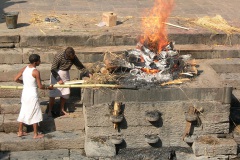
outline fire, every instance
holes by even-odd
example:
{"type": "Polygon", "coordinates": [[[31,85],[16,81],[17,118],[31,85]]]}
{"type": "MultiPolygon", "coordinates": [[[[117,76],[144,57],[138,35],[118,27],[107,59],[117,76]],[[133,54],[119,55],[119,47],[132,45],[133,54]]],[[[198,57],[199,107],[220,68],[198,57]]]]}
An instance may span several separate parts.
{"type": "Polygon", "coordinates": [[[157,69],[151,69],[145,68],[141,68],[142,71],[147,73],[148,74],[154,74],[159,72],[159,70],[157,69]]]}
{"type": "Polygon", "coordinates": [[[165,47],[168,43],[168,41],[166,27],[166,23],[172,9],[173,8],[174,0],[155,0],[154,5],[154,7],[152,9],[142,21],[143,34],[140,40],[141,43],[143,44],[147,44],[148,48],[153,51],[156,52],[160,52],[164,46],[165,47]]]}

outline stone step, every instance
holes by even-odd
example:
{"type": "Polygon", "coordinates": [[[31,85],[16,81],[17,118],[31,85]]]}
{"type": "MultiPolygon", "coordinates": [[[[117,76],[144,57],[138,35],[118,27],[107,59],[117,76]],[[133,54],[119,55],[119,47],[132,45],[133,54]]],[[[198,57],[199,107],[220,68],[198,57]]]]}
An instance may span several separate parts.
{"type": "MultiPolygon", "coordinates": [[[[0,114],[19,114],[21,105],[21,99],[19,98],[0,98],[0,114]]],[[[45,112],[47,108],[48,102],[49,99],[46,97],[42,98],[40,98],[39,101],[41,106],[42,112],[42,113],[46,113],[45,112]]]]}
{"type": "MultiPolygon", "coordinates": [[[[48,99],[44,98],[40,98],[39,102],[40,102],[41,107],[43,115],[43,120],[39,125],[39,129],[44,132],[46,132],[58,130],[65,131],[80,130],[84,129],[84,121],[81,104],[79,100],[75,98],[71,97],[66,103],[65,106],[67,112],[68,110],[69,114],[69,115],[63,118],[64,117],[56,117],[57,115],[53,116],[56,118],[51,118],[44,114],[46,112],[48,103],[48,99]]],[[[3,132],[9,133],[10,132],[17,132],[18,130],[18,124],[17,119],[20,109],[21,104],[20,103],[20,98],[0,98],[0,118],[1,122],[0,123],[0,131],[3,132]]],[[[56,102],[53,108],[53,111],[58,114],[60,109],[59,104],[59,99],[56,99],[56,102]]],[[[27,128],[25,125],[24,130],[30,129],[31,131],[32,127],[27,126],[27,128]]]]}
{"type": "MultiPolygon", "coordinates": [[[[12,64],[14,65],[2,64],[4,65],[0,65],[0,73],[2,73],[0,78],[0,82],[13,82],[14,80],[14,78],[20,70],[21,69],[27,65],[25,64],[12,64]]],[[[51,67],[51,65],[49,64],[42,64],[36,68],[41,72],[41,80],[45,81],[49,81],[51,72],[50,73],[51,67]]],[[[71,68],[70,73],[71,79],[78,79],[80,74],[80,71],[75,68],[77,67],[72,67],[72,70],[71,68]]]]}
{"type": "MultiPolygon", "coordinates": [[[[74,34],[69,34],[61,32],[56,36],[56,34],[51,34],[43,35],[41,31],[36,30],[37,32],[31,34],[22,32],[20,35],[16,34],[17,35],[4,34],[0,36],[0,44],[14,44],[14,46],[27,47],[38,47],[61,46],[103,46],[108,46],[129,45],[135,45],[139,39],[140,31],[126,34],[124,34],[115,30],[101,33],[90,33],[74,32],[74,34]]],[[[170,41],[174,41],[178,44],[212,44],[210,45],[217,44],[219,45],[224,44],[239,44],[239,34],[233,34],[230,38],[227,34],[223,33],[214,34],[210,32],[200,32],[195,33],[184,31],[180,33],[176,31],[176,33],[173,31],[167,35],[170,41]]]]}
{"type": "Polygon", "coordinates": [[[56,149],[54,150],[44,150],[26,151],[20,151],[4,152],[0,152],[0,159],[3,160],[13,160],[15,159],[20,160],[33,159],[37,160],[48,159],[55,160],[60,159],[81,160],[90,160],[90,158],[87,158],[84,154],[84,150],[82,149],[56,149]]]}
{"type": "MultiPolygon", "coordinates": [[[[25,160],[31,158],[33,158],[37,160],[46,159],[50,159],[55,160],[60,159],[79,160],[93,160],[93,158],[90,158],[86,157],[86,156],[83,149],[57,149],[55,150],[45,150],[27,151],[19,151],[7,152],[2,153],[3,160],[5,160],[4,157],[8,157],[12,160],[12,159],[25,160]]],[[[1,160],[1,156],[0,154],[0,158],[1,160]]],[[[8,158],[5,159],[8,160],[8,158]]]]}
{"type": "MultiPolygon", "coordinates": [[[[230,46],[222,45],[215,45],[193,44],[188,44],[186,45],[176,44],[174,49],[178,50],[180,54],[191,54],[193,58],[202,59],[225,58],[240,58],[240,47],[237,45],[230,46]]],[[[66,48],[60,47],[36,47],[32,48],[26,48],[0,49],[0,54],[2,58],[0,60],[0,64],[25,64],[29,63],[28,58],[30,54],[35,53],[40,55],[42,64],[51,64],[52,61],[55,54],[64,50],[66,48]]],[[[128,50],[135,49],[136,45],[130,46],[114,46],[92,47],[74,47],[77,56],[78,56],[82,63],[93,63],[97,61],[103,61],[104,53],[108,52],[121,53],[128,50]]]]}
{"type": "MultiPolygon", "coordinates": [[[[40,55],[41,57],[41,63],[51,64],[52,61],[55,54],[64,51],[65,48],[61,47],[35,47],[31,48],[10,48],[12,49],[7,48],[1,49],[0,47],[0,56],[4,58],[0,59],[0,64],[20,64],[24,63],[25,64],[29,63],[29,62],[28,58],[30,54],[35,53],[40,55]]],[[[84,63],[92,63],[98,61],[102,61],[103,59],[103,53],[108,52],[123,52],[123,51],[135,48],[135,46],[104,46],[102,47],[74,47],[76,54],[83,64],[84,63]]]]}
{"type": "MultiPolygon", "coordinates": [[[[20,110],[21,103],[21,99],[19,98],[0,98],[0,114],[18,114],[20,110]]],[[[78,111],[78,112],[82,111],[82,105],[80,99],[77,97],[71,97],[66,101],[65,108],[68,110],[66,111],[73,112],[78,111]]],[[[39,102],[42,109],[42,113],[46,113],[44,112],[46,111],[49,99],[48,97],[41,97],[43,98],[39,98],[39,102]]],[[[61,99],[57,98],[55,100],[55,104],[53,108],[53,110],[57,112],[58,111],[57,108],[59,108],[60,100],[61,99]]]]}
{"type": "Polygon", "coordinates": [[[33,139],[33,132],[31,132],[26,136],[22,137],[18,137],[15,133],[6,133],[0,132],[0,138],[1,136],[0,143],[0,151],[25,151],[42,150],[46,150],[67,149],[83,149],[84,147],[84,140],[85,135],[83,131],[81,130],[77,130],[79,131],[56,131],[48,133],[45,134],[44,138],[38,139],[33,139]]]}
{"type": "MultiPolygon", "coordinates": [[[[43,116],[43,122],[42,120],[39,124],[39,131],[46,133],[46,132],[55,131],[68,131],[83,130],[84,128],[84,120],[82,112],[75,112],[73,113],[69,113],[69,115],[62,117],[55,117],[57,118],[48,117],[45,113],[43,116]]],[[[1,114],[0,116],[2,120],[0,131],[7,133],[14,132],[15,134],[18,130],[18,127],[19,123],[17,122],[18,114],[1,114]]],[[[25,126],[24,128],[25,132],[27,130],[32,130],[32,126],[25,126]]]]}

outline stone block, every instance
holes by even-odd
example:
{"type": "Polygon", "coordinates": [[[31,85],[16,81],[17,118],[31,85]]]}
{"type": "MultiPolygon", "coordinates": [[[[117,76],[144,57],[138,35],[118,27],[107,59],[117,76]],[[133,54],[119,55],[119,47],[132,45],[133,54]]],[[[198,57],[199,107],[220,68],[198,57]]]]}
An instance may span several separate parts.
{"type": "Polygon", "coordinates": [[[42,47],[59,46],[86,46],[84,45],[92,46],[92,42],[89,42],[89,37],[90,39],[91,35],[80,34],[82,35],[50,35],[46,36],[40,35],[21,35],[21,39],[20,46],[23,47],[42,47]]]}
{"type": "Polygon", "coordinates": [[[210,123],[204,123],[203,126],[203,130],[205,134],[224,133],[229,133],[229,122],[221,123],[214,123],[208,122],[210,123]]]}
{"type": "Polygon", "coordinates": [[[84,133],[81,131],[56,131],[54,132],[53,132],[46,134],[44,138],[45,140],[44,145],[44,149],[48,150],[53,149],[82,149],[84,146],[84,133]]]}
{"type": "Polygon", "coordinates": [[[0,49],[0,56],[1,56],[0,60],[0,64],[21,64],[23,60],[23,55],[21,50],[16,48],[17,49],[0,49]]]}
{"type": "Polygon", "coordinates": [[[116,149],[114,144],[113,144],[107,139],[103,137],[94,137],[90,138],[85,138],[85,143],[84,147],[87,157],[112,157],[116,155],[116,149]]]}
{"type": "Polygon", "coordinates": [[[4,130],[3,126],[4,116],[3,114],[0,114],[0,132],[3,132],[4,130]]]}
{"type": "Polygon", "coordinates": [[[211,136],[201,136],[193,143],[192,147],[193,151],[196,156],[208,156],[225,155],[236,155],[237,153],[237,143],[232,139],[218,138],[211,136]]]}
{"type": "Polygon", "coordinates": [[[131,127],[123,128],[119,127],[119,131],[115,129],[114,130],[113,124],[112,126],[106,127],[90,127],[86,128],[86,134],[88,137],[92,137],[97,136],[97,137],[102,136],[107,136],[116,135],[117,133],[122,134],[125,136],[133,135],[137,135],[154,134],[160,134],[160,132],[166,131],[166,128],[157,128],[150,126],[145,126],[131,127]]]}
{"type": "MultiPolygon", "coordinates": [[[[56,118],[54,119],[55,125],[57,131],[70,131],[83,130],[84,128],[84,120],[83,116],[79,117],[81,116],[78,116],[74,117],[69,117],[71,118],[66,117],[62,117],[56,118]]],[[[71,116],[70,114],[69,116],[71,116]]]]}
{"type": "Polygon", "coordinates": [[[22,160],[28,159],[30,158],[38,160],[43,159],[53,159],[51,160],[58,159],[69,159],[69,150],[67,149],[61,149],[57,150],[44,150],[38,151],[40,150],[30,151],[25,151],[11,152],[11,159],[15,159],[22,160]]]}
{"type": "Polygon", "coordinates": [[[19,35],[5,34],[6,35],[1,35],[0,38],[0,43],[19,43],[20,39],[20,36],[19,35]]]}
{"type": "MultiPolygon", "coordinates": [[[[15,133],[19,131],[18,130],[19,122],[17,122],[18,114],[5,114],[4,117],[3,128],[4,132],[8,133],[13,132],[15,133]]],[[[26,131],[27,130],[26,126],[23,126],[23,131],[26,131]]]]}
{"type": "Polygon", "coordinates": [[[3,98],[5,99],[0,99],[1,107],[1,113],[4,114],[19,114],[21,105],[20,102],[21,101],[20,98],[3,98]]]}
{"type": "Polygon", "coordinates": [[[0,159],[3,160],[9,160],[10,158],[10,152],[0,152],[0,159]]]}
{"type": "Polygon", "coordinates": [[[77,160],[77,159],[81,160],[79,159],[83,160],[87,160],[90,159],[86,157],[85,154],[84,150],[82,149],[70,149],[70,160],[77,160]]]}
{"type": "Polygon", "coordinates": [[[4,133],[0,133],[0,137],[1,137],[0,141],[1,151],[21,151],[38,150],[43,150],[44,148],[44,138],[40,139],[33,139],[33,135],[30,134],[26,136],[22,137],[18,137],[16,133],[10,133],[8,134],[4,133]]]}
{"type": "Polygon", "coordinates": [[[54,55],[58,53],[58,51],[53,49],[47,48],[49,49],[37,48],[23,48],[23,63],[28,64],[29,62],[29,58],[30,54],[34,54],[33,53],[40,55],[41,59],[41,63],[48,63],[48,64],[50,63],[51,64],[53,60],[54,56],[54,55]]]}

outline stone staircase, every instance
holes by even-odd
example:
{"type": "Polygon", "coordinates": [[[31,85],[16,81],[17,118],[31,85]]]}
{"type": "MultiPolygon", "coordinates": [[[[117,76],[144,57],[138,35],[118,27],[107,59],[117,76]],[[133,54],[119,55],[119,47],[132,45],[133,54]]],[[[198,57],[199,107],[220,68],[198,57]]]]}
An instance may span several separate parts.
{"type": "MultiPolygon", "coordinates": [[[[46,136],[42,139],[36,140],[32,138],[32,128],[27,126],[23,129],[29,132],[28,136],[19,138],[16,134],[18,128],[18,124],[16,120],[20,109],[20,102],[21,90],[17,89],[0,89],[0,159],[25,159],[33,156],[39,159],[62,159],[66,158],[75,159],[88,159],[84,154],[85,129],[84,114],[82,104],[80,100],[81,96],[80,89],[71,89],[71,99],[67,102],[66,107],[69,112],[69,117],[61,117],[49,118],[44,114],[47,110],[48,100],[47,92],[39,90],[40,100],[44,120],[39,124],[39,128],[46,136]]],[[[38,68],[41,72],[41,77],[44,83],[48,84],[50,73],[51,62],[54,55],[65,48],[64,46],[73,46],[79,59],[88,67],[95,62],[103,60],[104,52],[120,52],[135,48],[136,40],[135,35],[128,36],[124,35],[119,35],[115,36],[111,34],[99,36],[89,35],[48,36],[34,36],[4,35],[0,36],[0,86],[11,86],[20,85],[12,81],[14,77],[20,69],[28,63],[28,56],[32,53],[40,54],[42,63],[38,68]]],[[[176,42],[175,49],[179,50],[179,54],[192,54],[193,58],[207,60],[218,74],[223,82],[233,86],[233,100],[231,108],[231,116],[234,120],[236,124],[240,124],[240,116],[238,117],[240,93],[239,79],[240,73],[240,55],[238,35],[232,36],[232,46],[225,46],[226,34],[220,34],[214,35],[201,33],[197,34],[173,34],[169,35],[170,39],[176,42]]],[[[72,80],[79,78],[80,72],[73,66],[70,72],[72,80]]],[[[57,113],[59,105],[58,100],[54,108],[57,113]]]]}

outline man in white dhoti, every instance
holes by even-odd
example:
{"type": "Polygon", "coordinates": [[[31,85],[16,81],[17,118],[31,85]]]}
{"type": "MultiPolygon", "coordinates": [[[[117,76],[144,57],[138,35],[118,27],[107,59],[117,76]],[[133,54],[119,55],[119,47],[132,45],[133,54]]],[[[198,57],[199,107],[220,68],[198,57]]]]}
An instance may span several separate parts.
{"type": "MultiPolygon", "coordinates": [[[[53,85],[58,83],[59,84],[65,84],[63,83],[70,80],[70,76],[69,71],[71,69],[72,65],[75,65],[77,69],[82,70],[83,73],[84,71],[86,76],[87,76],[91,75],[89,73],[84,66],[79,60],[75,54],[75,52],[73,48],[71,47],[67,47],[64,52],[63,52],[56,54],[53,60],[51,71],[50,83],[53,85]]],[[[67,99],[69,99],[70,93],[70,88],[57,88],[55,89],[50,91],[49,96],[50,97],[49,101],[48,116],[52,117],[52,109],[55,102],[55,97],[60,97],[60,116],[65,115],[68,113],[64,110],[64,106],[67,99]]]]}
{"type": "Polygon", "coordinates": [[[19,137],[24,136],[28,135],[27,134],[26,132],[23,132],[23,123],[29,125],[33,125],[34,133],[33,139],[34,138],[41,138],[45,136],[42,134],[38,134],[38,123],[43,120],[42,119],[42,113],[38,99],[38,96],[37,87],[40,89],[53,89],[52,85],[48,87],[44,85],[42,85],[41,80],[40,73],[36,68],[36,66],[39,66],[41,61],[40,60],[40,56],[36,54],[33,54],[29,56],[29,60],[30,64],[27,66],[21,69],[14,79],[15,82],[24,84],[23,85],[23,87],[21,99],[21,107],[18,119],[17,120],[19,123],[19,129],[17,134],[19,137]]]}

